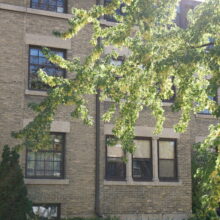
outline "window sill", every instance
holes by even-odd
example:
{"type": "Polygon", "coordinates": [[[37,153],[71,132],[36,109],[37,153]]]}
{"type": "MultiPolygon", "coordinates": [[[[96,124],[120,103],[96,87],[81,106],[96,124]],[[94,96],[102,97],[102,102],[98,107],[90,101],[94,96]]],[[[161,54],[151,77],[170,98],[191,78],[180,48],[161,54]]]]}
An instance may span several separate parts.
{"type": "Polygon", "coordinates": [[[105,20],[107,19],[101,18],[100,21],[101,24],[107,26],[115,26],[119,23],[111,21],[109,21],[105,20]]]}
{"type": "Polygon", "coordinates": [[[216,119],[216,117],[210,114],[195,114],[195,117],[198,118],[212,119],[216,119]]]}
{"type": "Polygon", "coordinates": [[[45,91],[30,90],[26,89],[28,90],[25,90],[25,95],[40,96],[44,96],[44,97],[48,96],[47,92],[45,91]]]}
{"type": "Polygon", "coordinates": [[[111,186],[115,185],[119,185],[136,186],[140,185],[149,186],[178,186],[182,185],[182,181],[180,180],[177,182],[168,182],[162,181],[164,182],[156,181],[151,181],[147,182],[139,181],[112,181],[104,180],[104,185],[113,185],[111,186]]]}
{"type": "Polygon", "coordinates": [[[67,179],[29,179],[25,178],[24,181],[25,184],[30,185],[67,185],[69,184],[69,180],[67,179]]]}
{"type": "MultiPolygon", "coordinates": [[[[162,106],[165,107],[165,106],[169,107],[174,103],[170,102],[162,102],[162,106]]],[[[106,100],[105,98],[105,102],[114,102],[111,98],[107,98],[106,100]]]]}
{"type": "Polygon", "coordinates": [[[174,103],[171,102],[162,102],[162,106],[170,106],[174,103]]]}

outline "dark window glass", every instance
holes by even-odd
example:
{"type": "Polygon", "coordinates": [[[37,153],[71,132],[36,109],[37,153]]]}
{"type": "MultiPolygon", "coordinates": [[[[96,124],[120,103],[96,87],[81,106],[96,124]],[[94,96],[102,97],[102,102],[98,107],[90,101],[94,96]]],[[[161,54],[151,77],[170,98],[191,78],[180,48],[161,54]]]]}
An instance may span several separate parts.
{"type": "Polygon", "coordinates": [[[175,180],[177,180],[177,168],[176,149],[176,140],[160,139],[158,142],[158,150],[159,158],[158,156],[159,168],[159,179],[163,181],[175,180]]]}
{"type": "MultiPolygon", "coordinates": [[[[37,72],[39,69],[43,69],[49,76],[64,77],[65,77],[65,70],[64,70],[57,66],[53,64],[46,58],[45,57],[42,52],[42,49],[38,47],[30,47],[29,52],[29,89],[38,90],[46,90],[50,87],[49,86],[43,83],[39,78],[37,72]]],[[[60,56],[63,57],[65,56],[65,50],[51,49],[51,51],[60,56]]]]}
{"type": "Polygon", "coordinates": [[[63,178],[64,176],[64,148],[65,134],[59,133],[51,133],[52,142],[52,146],[49,148],[40,150],[36,152],[30,151],[32,150],[27,150],[26,165],[26,177],[33,178],[63,178]]]}
{"type": "Polygon", "coordinates": [[[60,205],[58,204],[34,204],[32,207],[34,215],[36,216],[38,220],[56,220],[60,219],[60,205]]]}
{"type": "MultiPolygon", "coordinates": [[[[117,10],[116,9],[116,14],[123,16],[126,14],[121,11],[124,9],[122,9],[125,5],[123,2],[117,10]]],[[[104,19],[108,21],[115,22],[117,22],[115,18],[111,15],[104,15],[104,19]]],[[[112,0],[104,0],[104,6],[105,6],[112,2],[112,0]]]]}
{"type": "Polygon", "coordinates": [[[152,166],[151,147],[151,140],[147,139],[137,139],[134,141],[137,148],[136,149],[133,155],[132,164],[132,175],[134,180],[152,180],[152,166]]]}
{"type": "MultiPolygon", "coordinates": [[[[126,166],[122,159],[124,155],[124,153],[122,149],[120,144],[118,144],[114,146],[108,146],[106,143],[107,149],[106,147],[107,152],[106,165],[106,179],[111,180],[125,180],[126,176],[126,166]]],[[[107,136],[106,140],[106,142],[108,138],[107,136]]]]}
{"type": "Polygon", "coordinates": [[[50,11],[61,13],[67,12],[66,11],[66,0],[31,0],[31,8],[50,11]]]}

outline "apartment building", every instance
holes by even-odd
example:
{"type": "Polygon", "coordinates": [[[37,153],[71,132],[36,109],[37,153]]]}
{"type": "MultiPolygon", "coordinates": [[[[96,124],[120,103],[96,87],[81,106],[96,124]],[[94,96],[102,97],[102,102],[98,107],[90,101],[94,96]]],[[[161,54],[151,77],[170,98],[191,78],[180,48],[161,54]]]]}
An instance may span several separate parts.
{"type": "MultiPolygon", "coordinates": [[[[171,112],[170,107],[172,100],[165,101],[164,106],[167,118],[163,132],[157,136],[153,134],[155,121],[147,110],[142,112],[135,128],[137,151],[132,155],[128,155],[128,161],[125,165],[121,160],[123,153],[119,145],[109,148],[106,141],[112,134],[112,124],[100,121],[100,116],[111,103],[110,99],[100,104],[96,96],[90,96],[89,104],[92,115],[96,120],[95,125],[91,127],[85,126],[80,120],[72,119],[69,115],[71,107],[59,107],[55,120],[51,126],[51,136],[53,140],[53,146],[49,149],[36,152],[23,149],[20,160],[23,169],[29,197],[34,203],[33,211],[44,217],[51,217],[48,219],[58,219],[62,217],[89,216],[118,216],[122,219],[158,219],[183,219],[191,214],[191,147],[193,143],[201,141],[208,133],[208,126],[216,121],[207,111],[194,116],[187,131],[182,134],[175,133],[172,127],[178,120],[179,114],[171,112]]],[[[48,62],[42,54],[42,46],[49,47],[56,53],[68,59],[76,55],[83,59],[91,50],[89,42],[92,31],[90,26],[85,27],[74,39],[64,41],[53,36],[53,30],[64,31],[67,27],[67,20],[71,17],[70,13],[72,7],[88,9],[98,2],[94,0],[0,0],[0,129],[0,147],[5,144],[14,145],[18,142],[10,136],[11,131],[17,131],[21,129],[34,118],[34,113],[27,107],[30,102],[39,102],[46,97],[46,85],[41,84],[36,75],[37,69],[43,67],[48,74],[70,78],[73,74],[61,70],[48,62]]],[[[177,24],[184,28],[186,24],[185,14],[188,8],[194,7],[198,2],[183,0],[178,10],[177,24]]],[[[105,25],[114,25],[114,20],[110,17],[105,17],[100,20],[105,25]]],[[[122,51],[122,55],[126,55],[126,51],[122,51]]],[[[105,0],[102,4],[109,2],[105,0]]]]}

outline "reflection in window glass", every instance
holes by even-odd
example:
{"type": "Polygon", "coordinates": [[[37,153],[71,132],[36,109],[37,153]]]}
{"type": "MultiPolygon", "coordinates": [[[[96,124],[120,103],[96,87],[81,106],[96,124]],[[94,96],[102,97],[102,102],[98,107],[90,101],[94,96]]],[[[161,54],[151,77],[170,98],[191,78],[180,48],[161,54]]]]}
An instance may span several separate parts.
{"type": "MultiPolygon", "coordinates": [[[[122,159],[124,155],[124,153],[120,144],[116,144],[115,146],[107,146],[106,151],[107,149],[106,167],[106,177],[107,179],[118,180],[125,180],[126,174],[126,166],[122,159]]],[[[106,140],[107,141],[109,137],[107,137],[106,140]]]]}
{"type": "Polygon", "coordinates": [[[59,207],[61,207],[57,204],[49,205],[46,204],[42,205],[35,205],[32,207],[33,211],[33,213],[34,213],[36,217],[38,217],[39,220],[58,220],[60,216],[59,215],[59,207]]]}
{"type": "Polygon", "coordinates": [[[151,149],[151,140],[147,139],[136,139],[135,141],[136,149],[133,155],[132,164],[132,175],[134,180],[152,180],[152,168],[151,149]]]}
{"type": "MultiPolygon", "coordinates": [[[[37,70],[42,69],[50,76],[63,77],[65,77],[65,70],[53,64],[43,55],[42,50],[41,48],[37,47],[30,47],[29,52],[29,89],[38,90],[46,90],[50,87],[49,86],[43,83],[38,76],[37,70]]],[[[65,50],[51,49],[51,53],[52,52],[62,57],[64,57],[65,52],[63,51],[65,50]]]]}
{"type": "Polygon", "coordinates": [[[65,12],[65,8],[66,0],[31,0],[31,8],[50,11],[61,13],[64,13],[65,12]]]}

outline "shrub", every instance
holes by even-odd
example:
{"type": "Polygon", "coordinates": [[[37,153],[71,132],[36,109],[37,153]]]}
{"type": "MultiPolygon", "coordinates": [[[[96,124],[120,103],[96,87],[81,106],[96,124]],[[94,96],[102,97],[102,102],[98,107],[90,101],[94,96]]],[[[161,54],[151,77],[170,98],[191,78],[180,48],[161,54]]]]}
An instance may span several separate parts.
{"type": "Polygon", "coordinates": [[[219,219],[216,214],[216,209],[220,200],[220,164],[219,147],[202,148],[200,144],[194,145],[194,151],[192,157],[192,187],[193,185],[192,198],[193,206],[192,206],[194,217],[189,220],[215,220],[219,219]]]}
{"type": "Polygon", "coordinates": [[[26,220],[28,214],[31,214],[32,210],[32,205],[27,196],[27,192],[25,184],[24,184],[22,171],[19,165],[19,157],[18,153],[14,150],[10,150],[9,146],[4,146],[2,157],[2,160],[0,164],[0,220],[26,220]]]}

